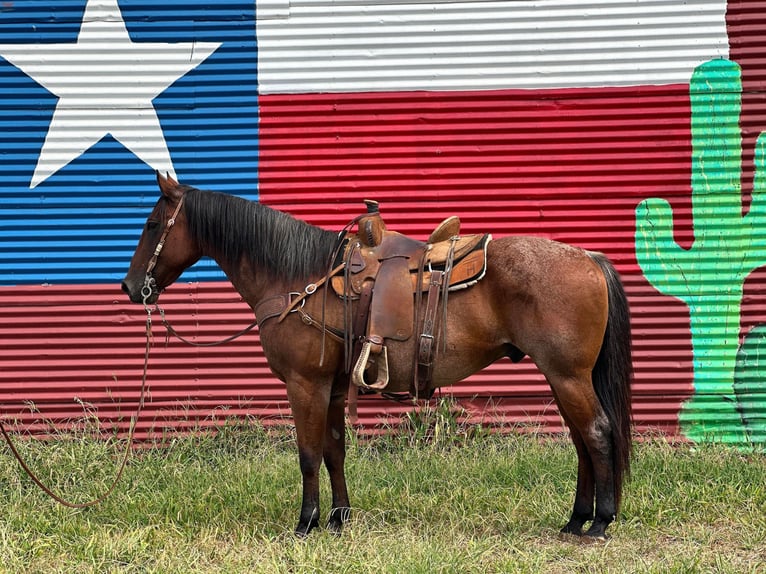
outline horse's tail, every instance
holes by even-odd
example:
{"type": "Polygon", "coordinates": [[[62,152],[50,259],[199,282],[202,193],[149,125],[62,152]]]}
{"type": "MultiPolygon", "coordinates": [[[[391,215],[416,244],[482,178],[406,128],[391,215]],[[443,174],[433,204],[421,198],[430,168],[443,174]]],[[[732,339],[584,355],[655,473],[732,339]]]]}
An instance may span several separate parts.
{"type": "Polygon", "coordinates": [[[605,277],[608,290],[608,320],[601,349],[592,373],[594,389],[609,421],[612,430],[611,445],[613,458],[615,503],[618,509],[621,498],[623,480],[629,473],[632,448],[631,423],[631,392],[632,366],[631,337],[629,307],[625,291],[618,273],[605,255],[598,253],[588,253],[600,267],[605,277]]]}

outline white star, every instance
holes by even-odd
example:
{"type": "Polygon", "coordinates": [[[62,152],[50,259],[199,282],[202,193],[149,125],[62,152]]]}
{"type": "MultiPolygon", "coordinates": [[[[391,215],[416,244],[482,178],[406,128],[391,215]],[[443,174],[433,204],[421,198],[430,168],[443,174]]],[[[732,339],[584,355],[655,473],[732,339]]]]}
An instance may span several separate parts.
{"type": "Polygon", "coordinates": [[[175,176],[171,158],[152,100],[178,79],[201,63],[219,47],[220,43],[184,43],[132,42],[129,35],[116,0],[88,0],[77,42],[66,44],[0,44],[0,55],[59,98],[30,185],[32,189],[65,166],[109,134],[155,170],[175,176]]]}

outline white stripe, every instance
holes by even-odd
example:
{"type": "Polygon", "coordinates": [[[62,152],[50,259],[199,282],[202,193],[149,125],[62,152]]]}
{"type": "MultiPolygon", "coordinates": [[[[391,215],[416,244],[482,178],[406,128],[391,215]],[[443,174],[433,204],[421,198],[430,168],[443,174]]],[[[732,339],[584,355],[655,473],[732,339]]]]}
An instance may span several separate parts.
{"type": "Polygon", "coordinates": [[[725,18],[726,0],[609,0],[587,3],[566,0],[429,2],[412,0],[406,2],[362,0],[271,0],[262,12],[259,7],[257,25],[260,92],[267,93],[488,89],[626,86],[630,85],[687,83],[694,68],[706,60],[729,57],[725,18]]]}

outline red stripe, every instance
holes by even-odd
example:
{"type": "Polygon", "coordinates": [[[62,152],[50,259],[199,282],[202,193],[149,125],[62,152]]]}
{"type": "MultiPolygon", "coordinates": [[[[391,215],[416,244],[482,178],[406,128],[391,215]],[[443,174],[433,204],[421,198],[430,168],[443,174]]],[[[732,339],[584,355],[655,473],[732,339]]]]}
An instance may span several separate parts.
{"type": "MultiPolygon", "coordinates": [[[[688,210],[690,203],[690,139],[688,86],[577,90],[436,93],[270,95],[261,97],[261,152],[259,168],[260,200],[320,225],[340,227],[360,210],[362,197],[378,198],[388,220],[406,232],[422,232],[449,214],[461,213],[467,230],[492,229],[496,234],[539,233],[588,245],[603,245],[604,239],[591,240],[583,230],[600,229],[607,237],[624,243],[621,259],[632,258],[633,209],[640,199],[651,196],[669,197],[677,209],[688,210]]],[[[691,228],[687,216],[679,220],[679,240],[691,242],[691,228]]]]}

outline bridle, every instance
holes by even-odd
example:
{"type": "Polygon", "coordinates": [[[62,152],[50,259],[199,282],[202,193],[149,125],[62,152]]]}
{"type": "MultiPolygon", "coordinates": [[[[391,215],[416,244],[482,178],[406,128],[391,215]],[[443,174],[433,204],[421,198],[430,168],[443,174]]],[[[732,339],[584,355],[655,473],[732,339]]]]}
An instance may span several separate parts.
{"type": "Polygon", "coordinates": [[[175,223],[183,204],[184,196],[181,196],[175,209],[172,215],[168,220],[162,234],[148,263],[145,276],[144,283],[141,289],[142,302],[150,317],[151,311],[148,304],[148,300],[152,295],[156,286],[156,281],[153,276],[152,273],[158,262],[159,256],[163,249],[166,241],[175,223]]]}

